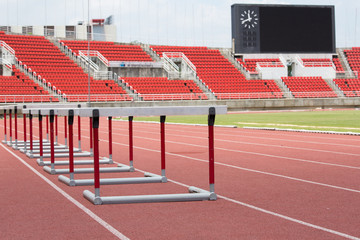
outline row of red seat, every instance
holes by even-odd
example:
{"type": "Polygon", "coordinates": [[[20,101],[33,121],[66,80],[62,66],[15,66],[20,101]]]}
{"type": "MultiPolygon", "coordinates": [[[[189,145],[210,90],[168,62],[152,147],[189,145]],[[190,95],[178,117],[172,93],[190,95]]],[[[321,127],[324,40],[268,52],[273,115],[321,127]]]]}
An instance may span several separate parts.
{"type": "MultiPolygon", "coordinates": [[[[151,57],[138,45],[117,45],[113,43],[98,41],[90,41],[90,50],[98,51],[100,53],[109,61],[153,61],[151,57]]],[[[79,54],[79,50],[88,50],[88,41],[73,41],[63,40],[59,41],[70,49],[77,55],[79,54]]]]}
{"type": "MultiPolygon", "coordinates": [[[[26,36],[25,40],[34,43],[32,44],[20,44],[24,41],[24,37],[19,35],[0,35],[0,40],[11,40],[9,45],[15,50],[16,56],[19,60],[39,76],[39,75],[54,87],[55,86],[57,90],[61,90],[62,94],[70,95],[87,94],[88,90],[88,75],[73,61],[63,53],[53,44],[42,36],[42,38],[31,36],[26,36]],[[40,56],[54,56],[52,57],[38,58],[40,56]],[[41,39],[41,42],[36,40],[41,39]]],[[[98,94],[107,94],[111,95],[122,94],[126,95],[126,91],[124,90],[112,80],[106,81],[97,81],[91,78],[90,79],[90,87],[91,93],[98,94]]],[[[68,97],[69,102],[74,98],[68,97]]]]}
{"type": "Polygon", "coordinates": [[[325,81],[322,77],[283,77],[282,80],[291,92],[295,98],[309,98],[307,97],[316,98],[332,98],[337,97],[337,95],[325,81]]]}
{"type": "Polygon", "coordinates": [[[142,96],[144,100],[180,100],[203,99],[207,99],[206,95],[202,92],[198,86],[191,80],[170,80],[165,77],[156,77],[152,78],[144,77],[125,77],[120,80],[128,86],[137,93],[138,93],[142,96]],[[155,94],[159,96],[145,96],[148,94],[155,94]]]}
{"type": "MultiPolygon", "coordinates": [[[[189,60],[195,65],[197,74],[204,84],[218,97],[223,93],[227,93],[233,89],[231,84],[235,83],[239,85],[253,86],[258,88],[260,92],[269,92],[267,93],[282,92],[273,80],[246,80],[245,76],[238,70],[225,58],[221,54],[219,50],[209,49],[206,47],[190,47],[168,46],[150,46],[161,58],[163,52],[183,52],[189,60]],[[217,83],[221,81],[221,85],[217,83]]],[[[248,88],[238,88],[239,93],[248,93],[248,88]]],[[[268,95],[264,94],[260,96],[267,98],[277,98],[272,94],[268,95]]]]}

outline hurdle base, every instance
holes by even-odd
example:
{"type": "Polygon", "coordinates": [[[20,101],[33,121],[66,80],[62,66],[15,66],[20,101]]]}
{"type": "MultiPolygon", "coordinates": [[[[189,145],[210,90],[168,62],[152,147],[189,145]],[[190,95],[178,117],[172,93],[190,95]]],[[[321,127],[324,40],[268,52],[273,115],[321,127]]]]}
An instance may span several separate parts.
{"type": "Polygon", "coordinates": [[[170,194],[148,195],[144,195],[122,196],[108,196],[104,197],[96,196],[91,191],[87,190],[83,191],[83,196],[89,201],[95,205],[114,204],[144,203],[168,202],[178,202],[197,201],[201,201],[212,200],[213,201],[217,199],[216,193],[206,191],[195,187],[190,187],[189,190],[190,193],[180,194],[170,194]]]}
{"type": "MultiPolygon", "coordinates": [[[[86,151],[84,152],[80,152],[74,153],[74,157],[90,157],[90,152],[86,152],[86,151]]],[[[69,157],[69,153],[57,153],[59,154],[55,154],[55,158],[67,158],[69,157]]],[[[27,156],[30,158],[39,158],[40,156],[40,154],[33,154],[32,157],[27,156]]],[[[51,154],[43,154],[43,158],[51,158],[51,154]]]]}
{"type": "MultiPolygon", "coordinates": [[[[94,161],[92,160],[74,160],[74,165],[93,165],[94,161]]],[[[54,164],[56,165],[54,166],[67,165],[67,166],[69,165],[69,161],[67,160],[63,161],[57,160],[55,160],[54,164]]],[[[51,162],[49,161],[45,161],[41,162],[40,159],[37,159],[37,162],[39,166],[50,166],[51,164],[51,162]]],[[[99,160],[99,164],[110,164],[109,160],[106,159],[108,158],[104,158],[101,160],[99,160]]]]}
{"type": "MultiPolygon", "coordinates": [[[[164,183],[168,181],[165,177],[158,175],[149,173],[145,173],[145,177],[122,178],[110,178],[100,179],[100,185],[110,185],[131,184],[135,184],[154,183],[164,183]]],[[[94,179],[85,179],[73,180],[74,185],[70,185],[71,180],[68,177],[61,175],[58,178],[58,180],[70,186],[90,186],[94,185],[94,179]]]]}
{"type": "Polygon", "coordinates": [[[124,164],[118,163],[118,167],[125,167],[129,168],[129,172],[134,172],[135,170],[136,169],[132,166],[129,166],[124,164]]]}
{"type": "MultiPolygon", "coordinates": [[[[111,167],[107,168],[99,168],[99,172],[102,173],[108,173],[125,172],[129,172],[129,170],[128,168],[116,167],[111,167]]],[[[53,175],[60,174],[66,174],[70,173],[70,170],[68,169],[50,169],[52,168],[48,166],[44,166],[43,169],[44,171],[53,175]]],[[[92,173],[94,172],[94,168],[75,168],[74,170],[74,174],[79,174],[92,173]]]]}
{"type": "MultiPolygon", "coordinates": [[[[67,154],[69,153],[69,149],[64,146],[61,148],[55,148],[54,151],[55,154],[60,153],[67,153],[67,154]]],[[[51,149],[50,148],[46,148],[44,149],[43,150],[43,154],[49,154],[51,153],[51,149]]],[[[35,154],[39,154],[40,153],[40,149],[36,150],[33,149],[33,153],[35,154]]],[[[81,151],[77,148],[74,148],[74,153],[78,153],[81,151]]]]}
{"type": "MultiPolygon", "coordinates": [[[[19,150],[20,152],[25,153],[28,151],[29,151],[30,147],[31,146],[27,145],[26,152],[24,147],[20,147],[19,150]]],[[[67,149],[67,147],[63,145],[56,145],[58,146],[54,146],[55,151],[57,149],[67,149]]],[[[39,151],[40,147],[38,146],[33,146],[33,153],[39,153],[39,151]]],[[[45,150],[46,148],[46,150],[50,149],[50,145],[49,144],[47,145],[43,145],[43,149],[45,150]]]]}

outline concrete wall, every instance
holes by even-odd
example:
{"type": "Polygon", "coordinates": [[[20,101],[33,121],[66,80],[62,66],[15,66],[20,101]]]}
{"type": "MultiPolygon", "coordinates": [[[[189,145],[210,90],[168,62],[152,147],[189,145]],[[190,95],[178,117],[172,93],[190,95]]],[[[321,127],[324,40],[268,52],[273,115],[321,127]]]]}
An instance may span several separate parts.
{"type": "Polygon", "coordinates": [[[87,28],[86,30],[87,26],[85,25],[76,25],[75,27],[76,35],[76,39],[81,40],[87,40],[87,28]]]}
{"type": "Polygon", "coordinates": [[[113,71],[115,73],[119,76],[124,77],[167,77],[167,74],[165,70],[161,68],[109,68],[109,71],[113,71]]]}
{"type": "Polygon", "coordinates": [[[134,102],[106,103],[93,103],[94,108],[95,107],[107,106],[112,107],[123,107],[127,106],[130,107],[153,106],[192,106],[215,105],[227,105],[230,112],[231,111],[254,110],[278,110],[285,109],[283,110],[294,109],[311,109],[320,108],[324,109],[329,108],[360,108],[360,98],[336,98],[334,99],[288,99],[260,100],[246,100],[202,101],[174,101],[134,102]]]}
{"type": "Polygon", "coordinates": [[[64,26],[54,26],[54,31],[55,37],[62,38],[66,38],[66,27],[64,26]]]}

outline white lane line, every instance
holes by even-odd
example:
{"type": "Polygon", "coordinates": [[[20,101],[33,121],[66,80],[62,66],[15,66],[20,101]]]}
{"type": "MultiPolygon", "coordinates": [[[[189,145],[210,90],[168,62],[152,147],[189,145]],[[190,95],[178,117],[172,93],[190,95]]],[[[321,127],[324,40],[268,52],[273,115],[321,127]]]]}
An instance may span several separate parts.
{"type": "MultiPolygon", "coordinates": [[[[288,139],[284,139],[265,137],[244,136],[242,135],[234,135],[226,134],[226,136],[233,137],[248,138],[266,140],[277,141],[281,141],[299,143],[303,143],[320,145],[324,145],[329,146],[329,145],[336,146],[347,147],[360,148],[360,145],[340,144],[336,143],[318,142],[308,141],[304,141],[288,139]]],[[[207,139],[207,136],[201,137],[197,136],[201,133],[200,132],[181,130],[175,129],[171,129],[171,131],[179,131],[182,133],[189,133],[196,134],[196,136],[194,135],[186,135],[172,134],[168,134],[166,135],[175,136],[179,136],[189,138],[207,139]]],[[[218,141],[240,143],[259,145],[261,145],[257,143],[239,141],[235,141],[224,139],[217,138],[216,141],[218,141]]],[[[137,130],[137,132],[154,134],[155,132],[148,131],[142,130],[137,130]]],[[[216,133],[217,137],[219,135],[225,135],[220,133],[216,133]]],[[[311,150],[317,151],[317,149],[308,149],[311,150]]],[[[276,146],[280,147],[279,145],[276,146]]]]}
{"type": "MultiPolygon", "coordinates": [[[[232,152],[248,154],[261,156],[273,158],[283,159],[287,160],[303,162],[307,163],[323,165],[335,167],[339,167],[353,169],[359,170],[360,168],[360,167],[338,164],[325,162],[321,162],[303,159],[288,157],[273,155],[254,152],[243,151],[239,150],[235,150],[215,147],[215,149],[232,152]]],[[[206,148],[207,148],[207,146],[191,144],[187,143],[177,142],[167,140],[166,142],[169,143],[178,144],[197,147],[206,148]]],[[[143,137],[139,136],[134,136],[135,138],[146,139],[153,141],[160,141],[159,139],[143,137]]],[[[129,136],[125,134],[113,133],[113,135],[124,136],[129,136]]],[[[100,131],[100,133],[109,133],[105,131],[104,131],[100,131]]],[[[82,137],[88,138],[90,138],[86,136],[82,137]]],[[[105,140],[103,140],[107,142],[109,141],[105,140]]]]}
{"type": "MultiPolygon", "coordinates": [[[[308,227],[319,230],[336,235],[342,237],[349,239],[356,240],[360,240],[360,238],[347,234],[337,231],[323,227],[313,224],[294,218],[281,214],[274,212],[249,204],[242,202],[217,194],[218,197],[230,202],[261,212],[272,216],[281,218],[288,221],[308,227]]],[[[169,179],[168,180],[168,181],[184,187],[188,188],[191,186],[169,179]]],[[[140,172],[144,173],[146,172],[141,170],[137,169],[136,170],[140,172]]]]}
{"type": "MultiPolygon", "coordinates": [[[[240,136],[238,135],[234,135],[232,132],[237,131],[242,134],[241,137],[250,138],[267,139],[280,140],[298,142],[306,142],[308,141],[298,140],[291,140],[287,138],[286,139],[274,138],[270,138],[268,137],[269,133],[265,131],[262,134],[261,130],[251,131],[240,131],[243,130],[248,130],[250,129],[237,128],[237,130],[232,129],[230,130],[225,128],[224,128],[220,131],[222,132],[217,133],[218,136],[240,136]],[[253,136],[255,135],[260,135],[257,137],[253,136]],[[226,133],[229,131],[231,131],[231,133],[226,133]],[[264,136],[261,135],[266,135],[264,136]]],[[[325,134],[327,135],[321,138],[319,133],[318,136],[314,136],[314,133],[311,137],[311,138],[323,140],[323,139],[327,140],[348,141],[352,142],[352,143],[360,141],[360,138],[357,136],[353,136],[353,138],[349,138],[349,135],[347,139],[336,138],[332,138],[330,137],[334,135],[325,134]]],[[[171,129],[172,131],[185,132],[190,128],[185,125],[178,125],[175,129],[171,129]]],[[[298,133],[299,134],[295,134],[291,135],[291,137],[307,138],[310,136],[305,136],[298,133]]],[[[281,134],[277,132],[276,131],[276,136],[285,136],[289,137],[290,135],[291,134],[281,134]]],[[[187,131],[198,134],[204,133],[200,131],[193,132],[195,131],[187,131]]],[[[339,145],[343,145],[343,144],[330,143],[330,144],[339,145]]],[[[141,126],[137,128],[143,128],[147,129],[146,127],[142,126],[141,126]]],[[[321,144],[325,144],[327,143],[313,142],[316,143],[321,144]]],[[[354,147],[358,147],[360,146],[354,145],[350,145],[354,147]]]]}
{"type": "MultiPolygon", "coordinates": [[[[293,218],[261,208],[245,203],[235,200],[221,195],[217,195],[227,201],[246,207],[277,217],[293,222],[299,224],[326,232],[339,236],[349,239],[360,240],[360,238],[343,233],[330,229],[326,228],[293,218]]],[[[329,187],[330,185],[313,182],[305,180],[292,178],[280,175],[276,175],[279,177],[283,177],[299,181],[306,181],[304,182],[315,184],[329,187]]],[[[30,166],[28,167],[33,170],[36,174],[40,175],[47,181],[54,185],[51,181],[44,177],[35,170],[30,166]]],[[[182,186],[189,187],[188,185],[184,184],[172,180],[168,180],[174,183],[182,186]]],[[[140,149],[148,151],[157,152],[161,151],[137,147],[133,147],[140,149]]],[[[174,154],[168,153],[166,154],[174,155],[182,157],[189,158],[185,156],[174,154]]],[[[119,145],[128,146],[127,144],[123,144],[115,142],[112,142],[119,145]]],[[[195,161],[207,162],[206,160],[198,159],[195,161]]],[[[340,189],[345,190],[345,188],[335,186],[331,186],[340,189]]],[[[28,164],[21,159],[20,159],[26,166],[28,164]]],[[[135,169],[141,172],[145,172],[138,169],[135,169]]],[[[356,191],[358,190],[349,189],[352,191],[356,191]]],[[[108,140],[100,140],[106,142],[108,140]]],[[[215,164],[220,164],[219,162],[215,164]]],[[[255,172],[260,172],[259,170],[255,172]]],[[[56,189],[58,187],[55,185],[56,189]]],[[[191,158],[192,160],[196,159],[191,158]]],[[[15,156],[18,158],[17,156],[13,154],[15,156]]],[[[226,165],[228,164],[223,164],[226,165]]]]}
{"type": "Polygon", "coordinates": [[[1,143],[1,146],[8,152],[12,155],[27,167],[38,176],[52,187],[61,194],[72,203],[83,211],[102,226],[118,238],[122,240],[126,240],[130,239],[128,238],[109,224],[83,205],[60,188],[43,175],[36,170],[25,161],[21,158],[8,149],[1,143]]]}
{"type": "MultiPolygon", "coordinates": [[[[283,175],[266,172],[261,171],[257,170],[240,167],[232,165],[219,162],[215,162],[216,165],[232,168],[240,170],[245,171],[267,175],[291,180],[310,184],[317,185],[330,188],[346,191],[358,193],[360,193],[360,190],[353,189],[322,183],[302,179],[283,175]]],[[[177,154],[166,152],[166,154],[174,156],[188,159],[208,164],[208,160],[205,160],[177,154]]],[[[134,148],[140,149],[141,150],[159,153],[161,151],[139,147],[134,146],[134,148]]],[[[128,146],[127,144],[117,143],[118,142],[113,142],[113,144],[121,145],[124,146],[128,146]]],[[[107,141],[105,140],[100,140],[103,141],[107,141]]],[[[138,170],[137,167],[136,170],[138,170]]]]}
{"type": "MultiPolygon", "coordinates": [[[[241,141],[237,141],[220,139],[216,139],[216,142],[223,142],[240,144],[253,145],[269,147],[275,148],[287,149],[291,149],[305,151],[309,151],[320,152],[336,154],[343,155],[356,156],[360,156],[360,154],[349,153],[345,152],[338,152],[326,150],[307,148],[293,147],[280,145],[276,145],[259,143],[241,141]]],[[[203,137],[191,136],[187,135],[171,134],[167,134],[167,136],[171,136],[187,138],[202,139],[206,140],[208,138],[203,137]]],[[[154,134],[153,132],[140,131],[143,133],[147,133],[154,134]]],[[[123,134],[117,133],[113,132],[114,135],[125,135],[123,134]]],[[[145,138],[147,137],[142,137],[145,138]]]]}
{"type": "MultiPolygon", "coordinates": [[[[214,148],[220,150],[224,151],[240,153],[248,154],[262,156],[274,158],[284,159],[294,161],[304,162],[314,164],[324,165],[336,167],[348,168],[353,169],[360,170],[360,167],[356,167],[352,166],[337,164],[324,162],[320,162],[296,158],[279,156],[275,155],[265,154],[254,152],[252,152],[237,150],[228,149],[216,147],[214,148]]],[[[203,148],[207,148],[207,146],[192,144],[175,141],[166,140],[166,143],[170,143],[183,145],[196,147],[203,148]]],[[[160,141],[159,139],[136,136],[135,135],[136,138],[145,139],[153,141],[160,141]]],[[[112,134],[115,135],[122,136],[126,136],[128,135],[122,134],[112,134]]]]}

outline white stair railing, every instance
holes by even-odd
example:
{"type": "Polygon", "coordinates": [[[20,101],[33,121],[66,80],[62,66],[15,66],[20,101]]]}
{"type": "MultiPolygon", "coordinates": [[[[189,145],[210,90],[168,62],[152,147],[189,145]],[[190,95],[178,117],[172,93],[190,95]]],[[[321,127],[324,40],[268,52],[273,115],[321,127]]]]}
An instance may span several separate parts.
{"type": "Polygon", "coordinates": [[[86,50],[79,50],[79,55],[82,56],[87,56],[89,55],[91,57],[96,57],[101,61],[108,67],[109,65],[109,61],[99,52],[95,50],[90,50],[89,52],[86,50]]]}
{"type": "MultiPolygon", "coordinates": [[[[179,72],[180,70],[178,66],[170,59],[173,58],[177,58],[178,55],[175,55],[175,53],[163,53],[163,60],[166,65],[168,65],[167,67],[172,70],[175,71],[179,72]]],[[[177,52],[176,54],[178,54],[177,52]]]]}
{"type": "Polygon", "coordinates": [[[10,47],[6,42],[2,41],[0,41],[0,45],[2,54],[1,58],[2,56],[3,61],[2,61],[4,65],[11,69],[13,64],[15,64],[16,60],[15,54],[15,50],[10,47]]]}
{"type": "Polygon", "coordinates": [[[84,59],[89,65],[90,63],[90,67],[94,70],[98,71],[99,70],[99,66],[94,63],[90,58],[92,56],[91,54],[91,50],[88,56],[87,52],[88,53],[87,51],[79,51],[79,54],[80,58],[84,59]]]}

